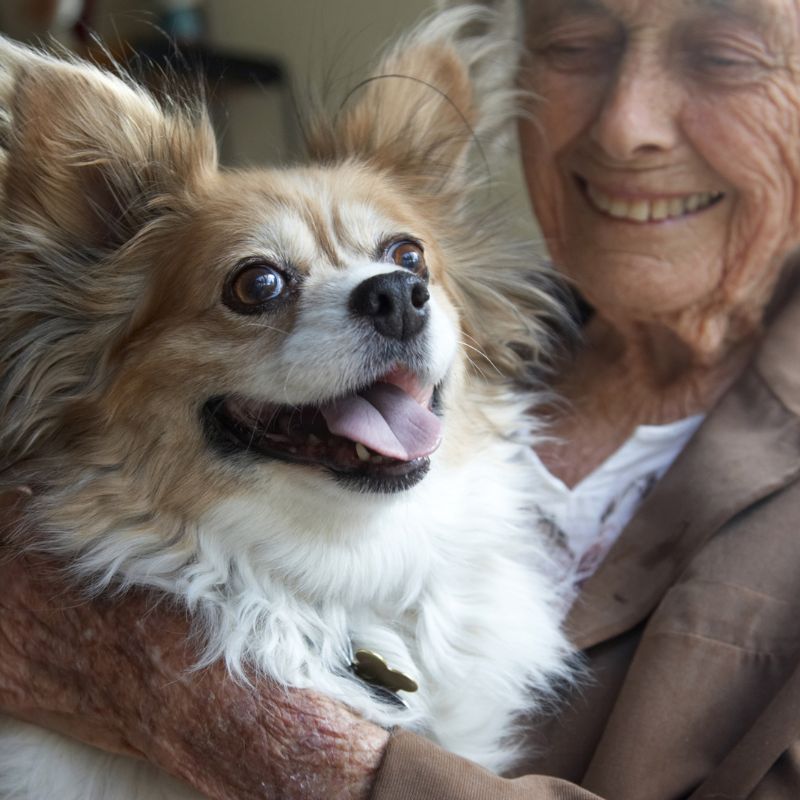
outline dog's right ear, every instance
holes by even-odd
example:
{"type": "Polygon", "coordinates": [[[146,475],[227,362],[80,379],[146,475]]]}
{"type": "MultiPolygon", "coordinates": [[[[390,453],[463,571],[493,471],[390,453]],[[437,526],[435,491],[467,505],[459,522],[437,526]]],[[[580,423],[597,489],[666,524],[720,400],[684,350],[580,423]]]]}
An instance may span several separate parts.
{"type": "Polygon", "coordinates": [[[367,161],[371,165],[402,178],[406,187],[438,196],[449,190],[463,191],[488,164],[494,162],[495,148],[504,144],[513,131],[519,96],[515,83],[519,52],[513,31],[514,16],[482,4],[460,5],[435,14],[401,39],[384,55],[374,73],[351,90],[331,120],[319,119],[307,138],[311,156],[324,164],[348,159],[367,161]]]}
{"type": "Polygon", "coordinates": [[[0,173],[4,221],[36,232],[37,236],[57,247],[99,252],[119,247],[153,217],[163,196],[195,183],[206,171],[216,169],[216,150],[213,133],[203,111],[186,107],[165,110],[147,93],[123,79],[84,63],[62,61],[0,39],[0,173]]]}

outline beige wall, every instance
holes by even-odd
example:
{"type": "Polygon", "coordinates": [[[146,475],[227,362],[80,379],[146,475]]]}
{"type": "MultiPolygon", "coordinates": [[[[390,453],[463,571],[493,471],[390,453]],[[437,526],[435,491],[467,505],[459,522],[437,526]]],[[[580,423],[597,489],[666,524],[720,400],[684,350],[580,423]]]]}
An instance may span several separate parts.
{"type": "Polygon", "coordinates": [[[361,75],[383,43],[408,27],[432,8],[433,0],[289,0],[208,0],[206,6],[212,40],[217,44],[254,53],[269,53],[283,60],[289,67],[300,88],[310,79],[317,80],[331,69],[343,78],[354,75],[361,75]]]}
{"type": "MultiPolygon", "coordinates": [[[[385,0],[207,0],[205,5],[211,43],[221,49],[275,57],[287,68],[297,100],[302,104],[312,91],[326,85],[338,95],[362,77],[385,42],[410,26],[432,8],[432,0],[407,0],[401,3],[385,0]]],[[[223,155],[228,163],[258,162],[278,160],[297,152],[297,132],[291,98],[273,90],[251,89],[228,93],[224,99],[227,115],[223,140],[223,155]]]]}

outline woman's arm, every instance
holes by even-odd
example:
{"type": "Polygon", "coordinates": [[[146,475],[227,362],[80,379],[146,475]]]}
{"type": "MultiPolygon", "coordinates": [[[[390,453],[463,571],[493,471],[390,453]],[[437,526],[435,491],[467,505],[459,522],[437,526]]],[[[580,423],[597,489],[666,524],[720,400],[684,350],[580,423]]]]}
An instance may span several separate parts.
{"type": "MultiPolygon", "coordinates": [[[[270,798],[367,798],[388,734],[382,729],[363,721],[335,702],[310,692],[285,691],[263,680],[251,688],[234,683],[219,664],[198,672],[189,670],[196,658],[187,635],[188,625],[183,613],[166,603],[157,604],[146,593],[128,592],[123,598],[87,600],[65,581],[54,564],[38,556],[25,555],[0,561],[0,711],[115,752],[143,757],[190,784],[210,798],[243,800],[270,798]]],[[[15,504],[24,501],[24,494],[0,496],[0,519],[13,520],[15,504]]]]}
{"type": "Polygon", "coordinates": [[[232,681],[221,663],[196,672],[187,619],[178,609],[143,592],[128,592],[123,597],[86,600],[47,559],[29,554],[2,559],[2,524],[13,524],[15,507],[25,501],[25,493],[0,495],[0,711],[113,752],[147,759],[214,800],[441,800],[599,800],[582,789],[552,778],[528,777],[513,781],[503,780],[413,734],[401,732],[390,739],[387,731],[364,721],[339,704],[313,692],[284,690],[264,680],[249,688],[232,681]]]}

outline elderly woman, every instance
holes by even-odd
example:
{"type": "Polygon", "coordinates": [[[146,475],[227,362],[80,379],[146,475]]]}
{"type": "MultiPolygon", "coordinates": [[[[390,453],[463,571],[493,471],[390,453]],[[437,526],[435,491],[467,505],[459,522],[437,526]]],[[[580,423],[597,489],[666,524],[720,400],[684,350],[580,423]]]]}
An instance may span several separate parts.
{"type": "Polygon", "coordinates": [[[542,479],[549,488],[548,514],[582,586],[567,623],[573,640],[586,654],[588,680],[548,722],[531,726],[531,757],[516,780],[496,778],[406,732],[386,733],[313,694],[253,693],[226,681],[217,667],[196,684],[175,680],[192,658],[182,643],[185,624],[162,609],[134,624],[148,598],[47,611],[55,581],[37,585],[18,564],[6,565],[0,605],[0,703],[3,709],[116,751],[140,753],[215,798],[531,799],[546,800],[744,797],[767,800],[800,796],[800,535],[800,298],[792,296],[790,255],[800,236],[800,8],[798,0],[530,0],[526,23],[528,52],[520,81],[538,99],[520,130],[525,172],[536,213],[554,259],[592,308],[582,348],[559,378],[563,402],[553,412],[556,442],[539,448],[542,479]],[[80,641],[77,626],[94,630],[92,642],[80,641]]]}

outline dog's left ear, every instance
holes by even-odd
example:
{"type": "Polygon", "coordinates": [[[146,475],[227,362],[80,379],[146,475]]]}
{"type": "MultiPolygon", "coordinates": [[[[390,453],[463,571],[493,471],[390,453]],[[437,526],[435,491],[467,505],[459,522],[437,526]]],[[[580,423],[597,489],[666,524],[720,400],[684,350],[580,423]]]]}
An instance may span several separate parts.
{"type": "Polygon", "coordinates": [[[330,124],[313,126],[308,142],[312,157],[327,163],[351,158],[369,161],[374,166],[396,174],[430,191],[462,190],[472,176],[471,164],[483,170],[491,159],[490,151],[512,130],[519,94],[513,85],[519,53],[507,7],[502,11],[478,4],[458,6],[436,14],[393,46],[374,73],[350,92],[330,124]]]}
{"type": "Polygon", "coordinates": [[[201,111],[162,108],[147,93],[126,80],[83,63],[62,61],[0,39],[0,140],[4,219],[13,225],[19,224],[58,247],[98,252],[118,247],[135,234],[156,212],[160,198],[193,183],[204,171],[216,168],[216,151],[212,131],[201,111]]]}
{"type": "Polygon", "coordinates": [[[189,192],[216,168],[215,147],[210,127],[200,111],[193,113],[180,108],[164,109],[134,83],[78,61],[60,60],[0,38],[0,417],[0,470],[35,453],[47,453],[61,434],[75,435],[76,421],[86,419],[110,377],[113,354],[125,334],[147,286],[142,265],[151,263],[152,245],[140,262],[124,257],[126,247],[155,228],[166,215],[179,211],[189,192]]]}

